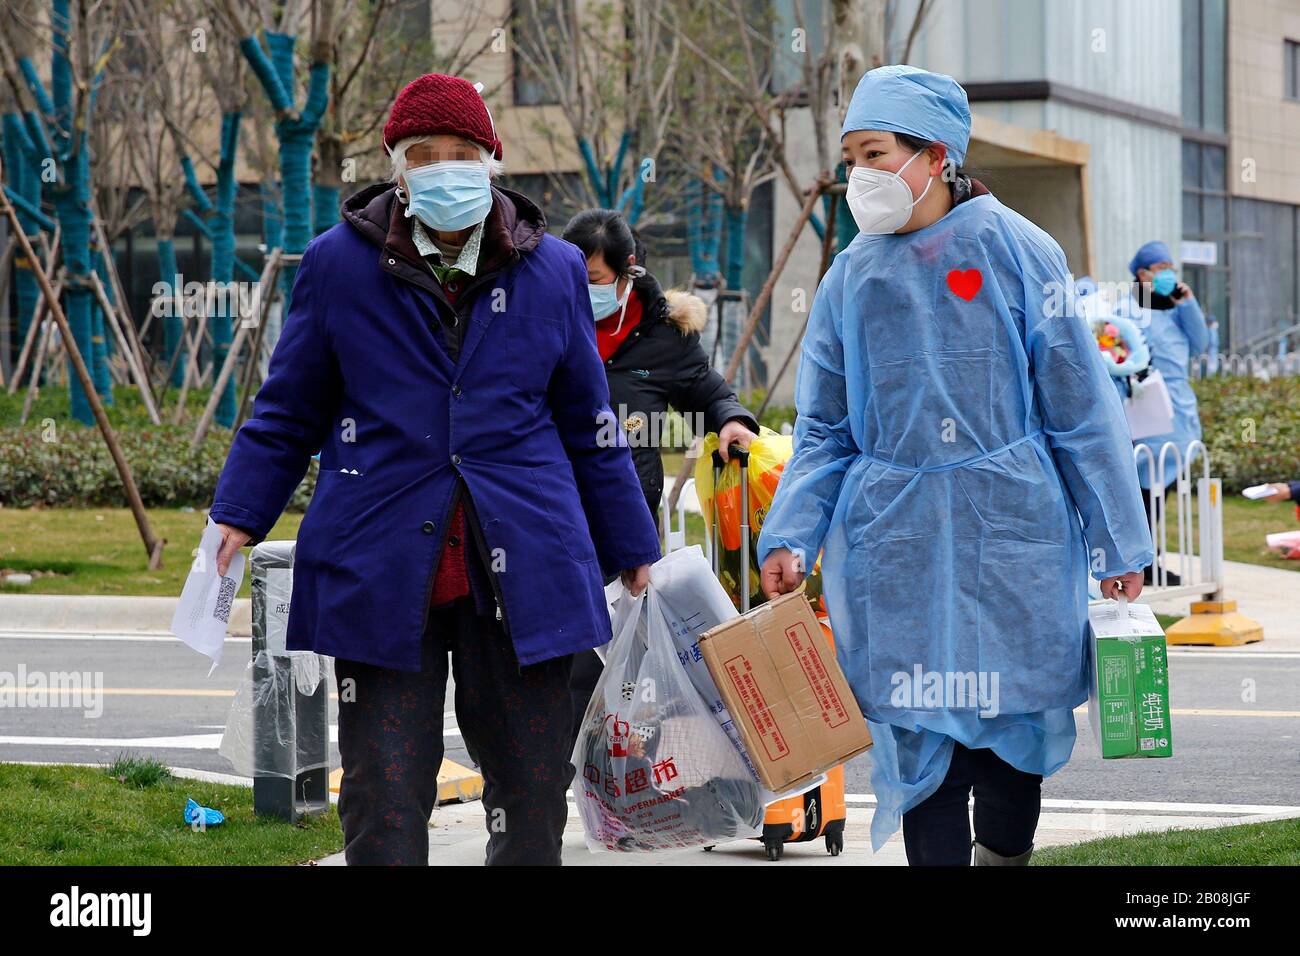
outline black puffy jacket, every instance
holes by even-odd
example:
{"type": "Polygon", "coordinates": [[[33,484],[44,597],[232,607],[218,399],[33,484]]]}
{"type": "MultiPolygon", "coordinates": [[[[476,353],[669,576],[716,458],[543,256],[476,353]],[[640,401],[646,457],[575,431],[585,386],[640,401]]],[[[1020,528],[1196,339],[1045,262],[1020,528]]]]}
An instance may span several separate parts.
{"type": "Polygon", "coordinates": [[[718,371],[710,367],[709,360],[700,343],[700,333],[707,322],[707,308],[701,298],[676,290],[665,293],[653,276],[646,275],[634,280],[633,289],[641,304],[643,318],[605,362],[610,392],[610,407],[627,433],[635,465],[651,512],[656,519],[664,483],[660,438],[665,426],[668,406],[684,415],[696,435],[719,430],[727,421],[738,419],[756,433],[759,425],[718,371]]]}

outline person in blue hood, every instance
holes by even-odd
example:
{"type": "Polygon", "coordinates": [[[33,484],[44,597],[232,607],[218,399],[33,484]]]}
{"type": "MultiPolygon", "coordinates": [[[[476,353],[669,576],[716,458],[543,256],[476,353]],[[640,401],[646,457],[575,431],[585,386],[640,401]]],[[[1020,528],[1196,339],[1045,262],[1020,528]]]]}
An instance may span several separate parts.
{"type": "MultiPolygon", "coordinates": [[[[1186,458],[1189,444],[1201,438],[1202,433],[1196,397],[1189,380],[1189,362],[1205,351],[1209,341],[1206,319],[1190,287],[1177,278],[1171,252],[1164,242],[1150,241],[1140,247],[1128,266],[1134,280],[1132,290],[1116,303],[1116,314],[1129,319],[1141,329],[1149,347],[1152,367],[1159,371],[1173,407],[1173,421],[1169,433],[1142,439],[1133,444],[1149,448],[1157,467],[1155,476],[1144,454],[1136,465],[1144,500],[1150,513],[1152,488],[1159,485],[1159,459],[1166,442],[1177,447],[1179,459],[1166,452],[1163,485],[1155,496],[1155,511],[1162,509],[1165,493],[1176,482],[1178,461],[1186,458]]],[[[1164,582],[1173,586],[1181,583],[1179,575],[1166,569],[1164,582]]],[[[1145,581],[1152,583],[1152,569],[1147,569],[1145,581]]]]}
{"type": "Polygon", "coordinates": [[[1136,597],[1152,555],[1123,411],[1089,328],[1073,311],[1074,286],[1059,244],[961,171],[971,127],[966,93],[952,78],[904,66],[889,66],[866,73],[854,93],[841,133],[849,173],[846,200],[861,233],[837,256],[816,293],[797,372],[795,446],[758,540],[764,592],[773,595],[794,589],[819,552],[837,655],[874,734],[871,784],[877,799],[871,838],[877,850],[901,823],[909,863],[919,865],[969,864],[973,851],[967,803],[974,787],[974,859],[977,864],[1026,864],[1039,816],[1041,779],[1066,764],[1075,740],[1073,709],[1088,697],[1087,592],[1090,571],[1107,597],[1136,597]]]}

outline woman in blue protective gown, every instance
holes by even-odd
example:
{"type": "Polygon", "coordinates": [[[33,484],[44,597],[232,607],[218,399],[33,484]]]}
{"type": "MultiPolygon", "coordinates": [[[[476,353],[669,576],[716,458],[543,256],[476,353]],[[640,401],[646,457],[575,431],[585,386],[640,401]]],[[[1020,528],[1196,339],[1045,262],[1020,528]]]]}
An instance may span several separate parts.
{"type": "Polygon", "coordinates": [[[876,849],[902,824],[909,863],[968,864],[973,853],[966,801],[975,788],[975,863],[1027,863],[1039,814],[1041,779],[1067,762],[1076,736],[1072,710],[1087,698],[1087,580],[1091,572],[1107,597],[1137,597],[1152,556],[1123,412],[1090,330],[1073,312],[1074,286],[1058,243],[960,172],[971,128],[965,91],[949,77],[895,65],[867,72],[854,93],[841,134],[849,170],[847,201],[861,233],[833,262],[814,299],[797,375],[795,445],[757,544],[766,594],[792,590],[819,551],[838,658],[873,729],[872,786],[878,802],[871,833],[876,849]]]}
{"type": "MultiPolygon", "coordinates": [[[[1177,279],[1169,249],[1162,241],[1144,243],[1128,265],[1134,279],[1133,288],[1116,303],[1115,314],[1129,319],[1142,331],[1150,351],[1152,367],[1159,371],[1168,391],[1174,414],[1171,432],[1134,442],[1148,448],[1152,455],[1150,463],[1144,454],[1138,461],[1137,468],[1145,506],[1151,511],[1151,487],[1159,485],[1159,459],[1166,443],[1173,443],[1178,454],[1167,452],[1164,457],[1164,485],[1156,495],[1156,511],[1164,506],[1164,494],[1177,479],[1178,464],[1186,460],[1189,444],[1201,438],[1202,433],[1196,397],[1189,380],[1188,371],[1190,361],[1205,351],[1209,338],[1206,319],[1190,287],[1177,279]],[[1152,462],[1157,473],[1152,475],[1152,462]]],[[[1164,582],[1174,586],[1181,582],[1179,575],[1166,569],[1164,582]]],[[[1152,580],[1152,570],[1147,568],[1144,580],[1149,584],[1152,580]]]]}

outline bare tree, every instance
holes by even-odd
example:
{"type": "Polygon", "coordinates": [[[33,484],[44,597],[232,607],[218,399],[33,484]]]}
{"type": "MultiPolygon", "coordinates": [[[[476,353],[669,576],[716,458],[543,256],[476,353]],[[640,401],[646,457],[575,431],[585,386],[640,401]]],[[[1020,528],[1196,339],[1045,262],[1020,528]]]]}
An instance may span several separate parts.
{"type": "Polygon", "coordinates": [[[658,179],[658,159],[665,147],[676,99],[673,95],[682,46],[675,32],[665,28],[664,12],[674,0],[642,0],[626,4],[609,1],[579,5],[573,0],[521,0],[511,26],[512,50],[539,103],[556,106],[564,122],[550,122],[541,109],[533,127],[547,145],[554,165],[562,165],[577,152],[584,173],[575,181],[558,176],[554,182],[565,202],[575,207],[596,205],[623,210],[634,223],[647,206],[654,208],[659,190],[647,192],[647,183],[658,179]]]}

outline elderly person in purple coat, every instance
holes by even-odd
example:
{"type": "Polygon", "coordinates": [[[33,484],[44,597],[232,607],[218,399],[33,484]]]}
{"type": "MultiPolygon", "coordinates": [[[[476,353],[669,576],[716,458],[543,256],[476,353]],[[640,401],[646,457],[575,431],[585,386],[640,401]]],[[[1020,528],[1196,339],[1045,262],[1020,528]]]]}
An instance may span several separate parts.
{"type": "Polygon", "coordinates": [[[383,133],[396,181],[365,188],[344,202],[343,220],[310,243],[300,264],[285,325],[250,419],[236,435],[209,514],[222,530],[221,570],[238,548],[268,534],[318,449],[321,472],[297,541],[287,647],[334,656],[339,693],[339,746],[344,771],[339,804],[348,863],[427,863],[427,829],[443,754],[442,721],[450,655],[458,725],[484,776],[489,864],[559,864],[569,782],[572,709],[567,692],[572,656],[611,639],[602,580],[616,573],[638,594],[660,547],[621,428],[612,428],[606,380],[596,346],[583,254],[548,232],[542,212],[524,196],[492,184],[503,150],[478,89],[463,79],[429,73],[400,92],[383,133]]]}

